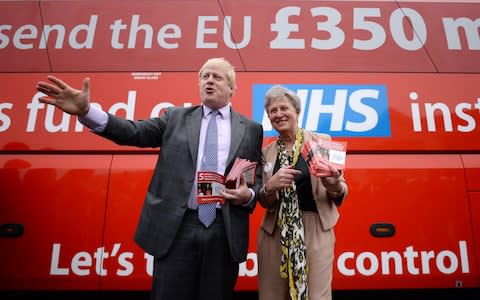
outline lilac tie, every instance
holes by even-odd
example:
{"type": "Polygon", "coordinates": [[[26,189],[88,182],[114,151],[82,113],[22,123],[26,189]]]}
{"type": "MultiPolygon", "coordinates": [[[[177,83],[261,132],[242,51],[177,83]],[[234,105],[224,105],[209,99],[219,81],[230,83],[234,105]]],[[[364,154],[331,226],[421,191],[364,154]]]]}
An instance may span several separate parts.
{"type": "MultiPolygon", "coordinates": [[[[218,111],[214,110],[210,112],[210,119],[208,124],[205,143],[204,154],[202,161],[201,168],[199,168],[203,171],[210,171],[217,172],[217,165],[218,143],[218,131],[217,127],[216,118],[218,111]]],[[[216,203],[210,203],[206,204],[200,204],[198,208],[198,212],[200,221],[207,227],[208,227],[212,224],[216,217],[216,203]]]]}

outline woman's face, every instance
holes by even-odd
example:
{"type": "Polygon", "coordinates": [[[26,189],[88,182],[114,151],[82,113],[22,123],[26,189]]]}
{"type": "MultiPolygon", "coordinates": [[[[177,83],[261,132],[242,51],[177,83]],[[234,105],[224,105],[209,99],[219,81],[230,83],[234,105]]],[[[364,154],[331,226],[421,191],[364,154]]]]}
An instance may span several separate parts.
{"type": "Polygon", "coordinates": [[[267,108],[267,115],[274,129],[278,131],[280,134],[285,133],[293,132],[297,130],[299,113],[295,109],[288,99],[284,96],[273,101],[270,104],[267,108]]]}

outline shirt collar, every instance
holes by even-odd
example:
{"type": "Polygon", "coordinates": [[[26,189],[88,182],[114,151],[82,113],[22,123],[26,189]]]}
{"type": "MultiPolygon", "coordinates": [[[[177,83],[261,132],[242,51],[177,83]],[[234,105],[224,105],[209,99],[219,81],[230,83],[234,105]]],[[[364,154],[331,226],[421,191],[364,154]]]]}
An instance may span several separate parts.
{"type": "MultiPolygon", "coordinates": [[[[224,118],[228,118],[230,115],[230,105],[228,104],[223,107],[217,110],[220,112],[221,118],[226,119],[224,118]]],[[[203,105],[203,117],[206,118],[213,109],[205,105],[203,105]]]]}

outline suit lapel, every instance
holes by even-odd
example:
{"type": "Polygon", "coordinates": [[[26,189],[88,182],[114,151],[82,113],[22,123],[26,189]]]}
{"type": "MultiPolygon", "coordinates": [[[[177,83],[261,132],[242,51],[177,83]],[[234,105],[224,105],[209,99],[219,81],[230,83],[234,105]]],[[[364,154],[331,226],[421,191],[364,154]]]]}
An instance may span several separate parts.
{"type": "MultiPolygon", "coordinates": [[[[241,119],[238,113],[237,113],[232,110],[231,113],[231,142],[230,149],[227,161],[227,167],[230,166],[236,154],[245,134],[245,125],[243,121],[241,119]]],[[[225,171],[228,173],[228,170],[225,171]]]]}
{"type": "Polygon", "coordinates": [[[203,111],[200,106],[194,110],[189,114],[187,115],[186,120],[186,130],[187,138],[189,145],[189,149],[194,165],[196,165],[197,161],[199,139],[200,133],[201,122],[203,111]]]}
{"type": "Polygon", "coordinates": [[[274,169],[278,153],[278,148],[277,150],[276,142],[273,142],[264,152],[265,160],[264,171],[267,178],[270,178],[273,174],[273,169],[274,169]]]}

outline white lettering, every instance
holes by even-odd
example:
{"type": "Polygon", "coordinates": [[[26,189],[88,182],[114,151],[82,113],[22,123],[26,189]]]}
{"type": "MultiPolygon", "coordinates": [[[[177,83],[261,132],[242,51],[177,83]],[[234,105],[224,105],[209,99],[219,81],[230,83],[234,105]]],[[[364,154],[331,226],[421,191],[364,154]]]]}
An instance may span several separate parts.
{"type": "Polygon", "coordinates": [[[393,259],[394,264],[395,268],[395,274],[402,274],[403,272],[402,262],[402,258],[400,254],[398,252],[392,251],[388,252],[382,251],[381,254],[381,260],[382,274],[390,274],[390,259],[393,259]]]}
{"type": "MultiPolygon", "coordinates": [[[[93,45],[98,17],[98,15],[91,15],[88,24],[79,24],[75,26],[69,34],[68,39],[69,44],[71,48],[76,49],[92,49],[93,45]],[[85,36],[83,41],[79,41],[79,35],[85,36]]],[[[39,45],[39,49],[45,49],[47,45],[51,32],[56,32],[55,49],[62,49],[66,33],[66,29],[63,25],[57,24],[53,25],[45,24],[44,26],[39,45]]]]}
{"type": "MultiPolygon", "coordinates": [[[[59,268],[59,261],[61,245],[59,244],[53,244],[50,272],[51,275],[69,275],[71,270],[76,276],[89,276],[94,269],[98,276],[107,276],[108,274],[107,270],[104,266],[104,261],[109,258],[115,258],[118,254],[118,260],[117,260],[119,267],[116,271],[116,276],[128,276],[132,274],[134,270],[134,266],[132,262],[133,256],[133,252],[127,252],[119,253],[121,245],[120,243],[115,243],[111,253],[106,252],[104,247],[100,247],[92,254],[85,251],[81,251],[73,255],[71,259],[69,268],[59,268]]],[[[147,272],[152,276],[152,266],[147,266],[147,272]]]]}
{"type": "Polygon", "coordinates": [[[344,114],[345,109],[347,100],[347,90],[341,89],[336,90],[334,99],[333,104],[323,104],[323,90],[315,89],[311,91],[310,103],[308,109],[306,110],[308,113],[305,125],[305,129],[311,130],[315,131],[318,127],[318,123],[320,119],[320,113],[327,113],[332,115],[332,121],[329,128],[333,131],[341,131],[342,129],[344,114]]]}
{"type": "Polygon", "coordinates": [[[6,109],[11,110],[13,107],[13,103],[0,103],[0,132],[2,132],[7,131],[11,124],[11,120],[10,117],[3,112],[4,108],[6,111],[6,109]]]}
{"type": "MultiPolygon", "coordinates": [[[[421,118],[419,108],[419,104],[417,103],[412,103],[411,105],[411,109],[413,125],[414,132],[421,132],[422,130],[421,118]]],[[[409,96],[412,101],[416,101],[418,98],[418,94],[414,92],[411,92],[409,96]]]]}
{"type": "Polygon", "coordinates": [[[397,45],[406,50],[411,51],[418,50],[422,48],[426,41],[427,37],[427,30],[426,25],[421,15],[416,11],[410,8],[397,8],[392,14],[390,20],[390,29],[393,39],[397,45]],[[405,29],[405,24],[412,24],[414,30],[411,34],[411,38],[409,39],[406,34],[405,29]],[[408,22],[403,21],[407,17],[408,22]]]}
{"type": "Polygon", "coordinates": [[[158,32],[157,37],[157,42],[160,46],[161,47],[167,49],[175,49],[179,48],[179,44],[178,42],[174,43],[171,43],[167,42],[167,39],[177,39],[181,38],[181,30],[179,26],[174,24],[167,24],[163,26],[162,26],[158,32]]]}
{"type": "Polygon", "coordinates": [[[218,16],[199,16],[198,19],[197,31],[196,42],[196,48],[213,49],[218,48],[218,44],[213,42],[209,43],[205,42],[204,37],[205,39],[205,35],[210,34],[216,34],[218,29],[214,28],[206,28],[206,22],[213,21],[218,21],[218,16]]]}
{"type": "Polygon", "coordinates": [[[466,241],[459,241],[460,257],[461,267],[462,273],[469,273],[469,263],[467,247],[466,241]]]}
{"type": "Polygon", "coordinates": [[[357,258],[356,262],[356,266],[359,273],[363,275],[368,276],[374,275],[377,271],[379,266],[378,265],[378,260],[376,256],[373,253],[369,252],[361,252],[357,258]],[[370,266],[369,268],[366,266],[370,266]],[[368,263],[365,262],[368,261],[368,263]]]}
{"type": "Polygon", "coordinates": [[[45,49],[47,46],[47,42],[51,32],[56,31],[57,33],[57,38],[55,42],[55,49],[59,49],[63,48],[63,44],[65,37],[66,31],[64,26],[62,25],[57,24],[55,25],[45,25],[43,31],[39,47],[41,49],[45,49]]]}
{"type": "Polygon", "coordinates": [[[10,25],[0,25],[0,49],[3,49],[7,47],[9,43],[10,40],[8,35],[7,35],[2,31],[8,31],[12,29],[12,26],[10,25]]]}
{"type": "Polygon", "coordinates": [[[354,12],[353,19],[354,17],[353,26],[353,30],[364,30],[370,33],[371,38],[367,40],[354,39],[353,44],[353,49],[366,50],[373,50],[381,47],[385,43],[386,39],[386,35],[385,31],[381,25],[375,22],[366,20],[366,18],[373,17],[380,17],[381,13],[379,8],[354,8],[354,12]]]}
{"type": "MultiPolygon", "coordinates": [[[[128,39],[127,46],[130,50],[136,48],[137,35],[139,31],[143,31],[145,36],[143,48],[150,49],[153,47],[153,29],[151,25],[147,24],[139,24],[140,15],[133,15],[130,24],[129,36],[128,39]]],[[[179,48],[179,43],[169,42],[166,39],[179,39],[181,36],[181,30],[179,26],[175,24],[166,24],[157,31],[156,40],[159,46],[166,49],[175,49],[179,48]]],[[[113,49],[124,49],[124,44],[121,40],[121,33],[127,29],[129,25],[122,23],[122,19],[117,19],[110,25],[110,29],[112,32],[111,45],[113,49]]]]}
{"type": "Polygon", "coordinates": [[[93,42],[97,23],[98,15],[91,15],[89,24],[79,24],[73,28],[69,35],[69,42],[70,46],[74,49],[83,49],[81,48],[89,49],[93,49],[93,42]],[[78,41],[78,34],[83,31],[86,32],[85,41],[81,42],[78,41]]]}
{"type": "Polygon", "coordinates": [[[113,21],[115,22],[109,26],[112,31],[111,45],[113,49],[122,49],[124,48],[124,44],[120,42],[120,33],[127,28],[127,25],[122,23],[122,19],[120,19],[113,21]]]}
{"type": "Polygon", "coordinates": [[[172,107],[175,105],[169,102],[162,102],[164,103],[160,103],[154,106],[151,112],[150,117],[156,117],[160,116],[163,110],[167,108],[172,107]]]}
{"type": "Polygon", "coordinates": [[[238,43],[234,43],[232,40],[231,31],[232,33],[231,16],[226,16],[224,20],[224,25],[223,36],[224,42],[227,47],[231,49],[241,49],[246,47],[249,43],[251,39],[251,16],[244,16],[243,36],[243,40],[242,41],[238,43]]]}
{"type": "Polygon", "coordinates": [[[87,252],[78,252],[73,256],[71,264],[71,268],[73,273],[79,276],[86,276],[90,275],[90,268],[92,265],[92,259],[91,255],[87,252]],[[81,268],[84,267],[88,267],[84,269],[81,268]]]}
{"type": "Polygon", "coordinates": [[[105,251],[104,247],[99,247],[95,253],[94,252],[94,257],[96,262],[95,266],[96,274],[101,276],[105,276],[107,275],[107,271],[104,267],[103,264],[104,260],[108,258],[109,257],[109,253],[105,251]]]}
{"type": "Polygon", "coordinates": [[[57,131],[68,132],[69,130],[69,124],[71,115],[60,110],[56,110],[56,107],[52,105],[48,105],[46,110],[45,123],[45,129],[49,132],[59,132],[57,131]],[[54,118],[55,112],[57,112],[61,113],[62,117],[61,121],[59,125],[54,125],[54,118]]]}
{"type": "Polygon", "coordinates": [[[122,269],[118,269],[116,273],[116,275],[121,276],[128,276],[132,274],[134,269],[133,267],[133,263],[130,261],[133,257],[133,253],[131,252],[126,252],[119,255],[118,262],[122,269]]]}
{"type": "Polygon", "coordinates": [[[30,102],[27,106],[28,111],[29,109],[29,115],[28,115],[26,132],[33,132],[35,131],[36,123],[37,118],[39,109],[44,109],[45,104],[41,103],[37,100],[41,97],[46,96],[46,95],[40,92],[37,92],[32,99],[31,104],[30,102]]]}
{"type": "Polygon", "coordinates": [[[354,260],[355,256],[355,252],[345,252],[341,254],[340,254],[338,259],[337,260],[337,267],[340,273],[346,276],[354,276],[355,274],[355,269],[353,268],[347,268],[347,263],[346,265],[347,260],[354,260]]]}
{"type": "Polygon", "coordinates": [[[359,113],[364,116],[365,116],[365,120],[362,122],[354,122],[347,120],[345,127],[345,129],[354,132],[365,132],[370,130],[376,127],[378,123],[378,115],[376,110],[368,105],[363,104],[362,100],[366,98],[376,100],[378,100],[379,95],[379,91],[372,89],[370,90],[366,89],[357,90],[352,93],[349,98],[349,105],[352,110],[359,113]]]}
{"type": "Polygon", "coordinates": [[[452,122],[449,109],[447,105],[443,103],[437,103],[433,104],[429,103],[426,103],[425,106],[427,121],[428,132],[436,132],[435,115],[435,111],[440,111],[442,114],[444,123],[444,127],[445,131],[450,132],[454,131],[453,130],[452,126],[452,122]]]}
{"type": "Polygon", "coordinates": [[[434,251],[422,251],[420,252],[421,258],[421,265],[423,272],[423,274],[430,274],[430,261],[435,258],[435,254],[434,251]]]}
{"type": "Polygon", "coordinates": [[[147,24],[145,24],[139,25],[139,15],[133,15],[132,17],[128,42],[128,48],[130,49],[134,49],[135,47],[137,34],[139,30],[143,30],[145,33],[144,48],[148,49],[152,48],[152,39],[153,31],[151,26],[147,24]]]}
{"type": "Polygon", "coordinates": [[[129,91],[128,93],[128,97],[127,104],[119,102],[115,104],[109,109],[109,113],[114,114],[118,114],[116,113],[120,110],[125,110],[125,118],[130,120],[134,120],[134,116],[136,99],[136,91],[129,91]]]}
{"type": "Polygon", "coordinates": [[[478,18],[474,21],[465,17],[462,17],[457,19],[449,18],[444,18],[442,19],[448,45],[448,49],[453,50],[462,50],[462,47],[459,34],[460,30],[458,29],[462,28],[465,34],[468,45],[468,50],[480,50],[480,37],[479,33],[480,25],[480,18],[478,18]]]}
{"type": "Polygon", "coordinates": [[[470,110],[472,109],[472,105],[468,103],[459,103],[455,108],[455,112],[458,117],[462,120],[466,122],[466,125],[460,125],[460,123],[457,127],[458,131],[463,132],[470,132],[474,130],[476,126],[476,122],[474,118],[470,115],[465,112],[465,110],[470,110]]]}
{"type": "Polygon", "coordinates": [[[30,24],[29,24],[21,26],[16,32],[15,32],[13,40],[14,45],[16,48],[24,50],[33,48],[33,43],[23,43],[22,40],[25,39],[29,39],[29,40],[37,38],[38,32],[36,27],[30,24]]]}
{"type": "Polygon", "coordinates": [[[327,7],[318,7],[310,9],[313,17],[319,16],[326,17],[326,21],[322,22],[317,22],[317,30],[321,31],[325,31],[330,35],[329,39],[322,39],[312,38],[311,47],[315,49],[327,50],[336,49],[344,43],[345,39],[345,33],[337,25],[342,21],[342,17],[341,13],[337,10],[333,8],[327,7]]]}
{"type": "Polygon", "coordinates": [[[68,275],[69,273],[69,269],[67,268],[60,268],[59,265],[60,256],[61,244],[53,244],[52,255],[50,269],[50,275],[68,275]]]}
{"type": "Polygon", "coordinates": [[[413,246],[408,246],[410,247],[407,247],[403,254],[406,260],[407,264],[407,268],[409,273],[414,275],[418,275],[419,274],[419,270],[415,265],[415,259],[418,258],[418,252],[413,250],[413,246]]]}
{"type": "Polygon", "coordinates": [[[152,276],[153,276],[153,265],[154,257],[151,255],[145,252],[144,257],[146,261],[146,271],[147,275],[152,276]]]}
{"type": "Polygon", "coordinates": [[[440,271],[445,274],[451,274],[455,272],[458,268],[458,261],[457,256],[453,252],[448,250],[444,250],[444,251],[439,252],[436,258],[436,264],[440,271]],[[450,263],[449,268],[446,264],[446,258],[450,263]]]}
{"type": "MultiPolygon", "coordinates": [[[[306,107],[307,100],[309,95],[309,90],[307,89],[298,89],[296,92],[299,97],[301,101],[301,107],[304,108],[306,107]]],[[[305,115],[305,113],[301,113],[299,116],[299,124],[303,124],[303,120],[305,115]]],[[[271,124],[270,125],[271,127],[271,124]]]]}
{"type": "MultiPolygon", "coordinates": [[[[411,103],[410,106],[412,117],[413,130],[416,132],[423,132],[422,119],[422,114],[427,123],[427,130],[430,132],[437,132],[437,122],[439,122],[438,118],[442,116],[443,122],[443,130],[446,132],[453,132],[454,128],[460,132],[473,132],[476,128],[476,121],[471,112],[475,109],[480,110],[480,98],[478,98],[474,104],[465,102],[458,103],[452,110],[456,113],[452,113],[448,105],[442,102],[437,102],[433,103],[429,102],[423,103],[411,103]],[[452,119],[452,116],[455,117],[455,123],[452,119]]],[[[416,92],[410,92],[409,97],[410,101],[416,101],[420,98],[416,92]]]]}
{"type": "Polygon", "coordinates": [[[258,273],[258,267],[257,254],[255,253],[248,253],[247,256],[247,260],[239,265],[239,276],[255,277],[258,273]]]}
{"type": "Polygon", "coordinates": [[[390,263],[393,262],[395,269],[395,275],[404,275],[402,264],[406,263],[407,269],[407,273],[411,275],[421,275],[430,274],[432,266],[437,268],[435,269],[444,274],[452,274],[459,271],[462,273],[469,273],[469,266],[467,246],[466,241],[458,241],[458,251],[446,250],[440,251],[436,256],[434,251],[430,250],[426,251],[416,251],[413,246],[406,247],[403,256],[397,251],[382,251],[380,254],[381,269],[378,265],[379,261],[376,254],[372,252],[361,252],[357,254],[354,252],[347,252],[341,253],[338,257],[336,266],[340,273],[345,276],[352,276],[356,275],[356,271],[362,275],[367,276],[375,275],[380,268],[382,276],[391,274],[390,269],[390,263]],[[421,266],[415,265],[420,255],[421,266]],[[349,261],[355,262],[355,268],[346,267],[352,265],[349,261]],[[429,263],[434,261],[434,266],[429,263]]]}
{"type": "Polygon", "coordinates": [[[280,9],[276,14],[275,19],[275,23],[271,24],[271,32],[277,32],[277,36],[270,43],[270,49],[305,49],[305,43],[304,39],[297,39],[289,38],[291,32],[299,32],[299,25],[295,23],[289,23],[290,16],[300,16],[301,8],[299,7],[290,6],[280,9]]]}

